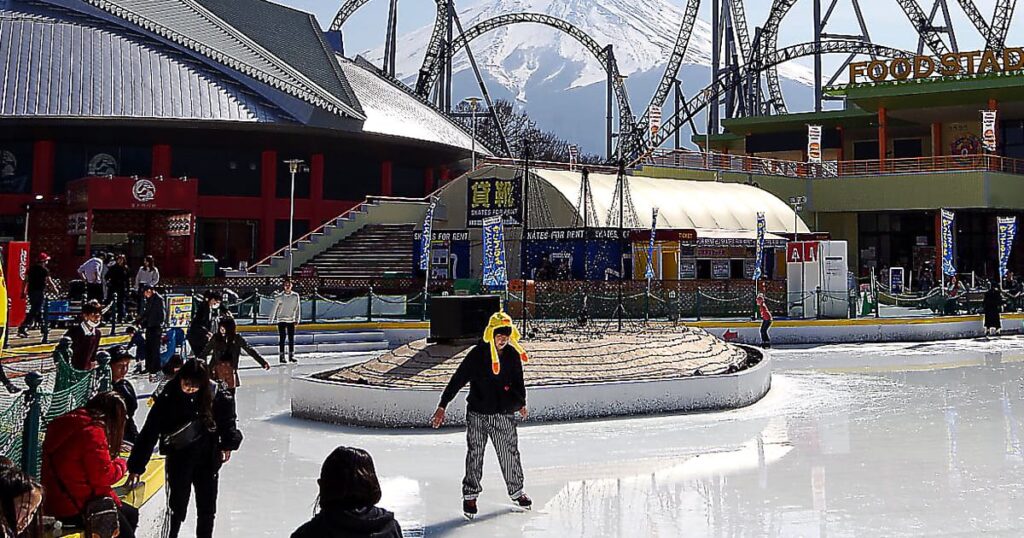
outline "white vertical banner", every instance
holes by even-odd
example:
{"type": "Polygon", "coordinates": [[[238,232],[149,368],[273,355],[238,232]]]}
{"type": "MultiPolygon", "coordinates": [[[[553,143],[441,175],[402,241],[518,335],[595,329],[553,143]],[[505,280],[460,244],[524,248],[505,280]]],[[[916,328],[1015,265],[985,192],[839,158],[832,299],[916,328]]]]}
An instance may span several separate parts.
{"type": "Polygon", "coordinates": [[[822,126],[818,125],[808,125],[808,134],[807,157],[808,162],[820,164],[822,161],[822,126]]]}
{"type": "Polygon", "coordinates": [[[660,107],[654,106],[652,105],[649,109],[649,128],[652,139],[657,136],[658,132],[660,131],[660,127],[662,120],[662,111],[660,107]]]}
{"type": "Polygon", "coordinates": [[[983,149],[987,152],[993,153],[997,151],[997,138],[996,134],[997,110],[982,110],[982,139],[983,149]]]}
{"type": "Polygon", "coordinates": [[[570,171],[574,171],[578,161],[579,150],[578,146],[574,145],[570,145],[568,149],[569,155],[569,163],[570,171]]]}

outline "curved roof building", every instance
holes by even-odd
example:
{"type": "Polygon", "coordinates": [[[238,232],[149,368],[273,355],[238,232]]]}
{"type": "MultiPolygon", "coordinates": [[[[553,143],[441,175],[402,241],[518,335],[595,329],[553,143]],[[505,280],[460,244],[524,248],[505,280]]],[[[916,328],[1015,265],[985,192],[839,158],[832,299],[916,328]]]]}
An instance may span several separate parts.
{"type": "Polygon", "coordinates": [[[191,256],[208,252],[231,266],[261,258],[287,242],[292,178],[285,160],[302,159],[294,180],[296,237],[373,195],[422,196],[456,174],[473,149],[486,154],[465,129],[365,62],[346,59],[330,46],[314,16],[264,0],[0,0],[0,240],[20,238],[26,215],[32,215],[33,243],[62,262],[58,272],[70,273],[90,250],[123,251],[134,261],[145,254],[154,254],[170,275],[192,273],[191,256]],[[133,185],[142,178],[153,182],[157,199],[141,202],[132,198],[133,185]],[[187,220],[189,234],[163,239],[172,219],[187,220]],[[174,179],[194,187],[161,189],[161,182],[174,179]],[[54,211],[25,212],[29,202],[54,211]],[[110,183],[84,187],[105,177],[110,183]],[[114,193],[99,200],[104,188],[114,193]]]}

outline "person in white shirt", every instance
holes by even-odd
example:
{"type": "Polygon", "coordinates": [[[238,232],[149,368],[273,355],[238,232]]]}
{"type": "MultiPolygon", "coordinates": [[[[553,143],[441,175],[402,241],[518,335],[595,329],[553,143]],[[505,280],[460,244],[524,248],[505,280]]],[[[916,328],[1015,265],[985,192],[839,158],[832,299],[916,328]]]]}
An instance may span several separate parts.
{"type": "Polygon", "coordinates": [[[270,318],[270,324],[277,323],[279,334],[279,359],[280,363],[286,363],[284,348],[287,335],[289,347],[288,361],[293,362],[298,362],[294,357],[294,342],[295,326],[300,320],[301,302],[300,295],[293,290],[293,282],[287,278],[282,285],[283,290],[276,295],[270,318]]]}
{"type": "Polygon", "coordinates": [[[139,269],[135,278],[135,286],[137,290],[141,290],[142,286],[147,285],[151,287],[155,287],[159,283],[160,277],[159,271],[155,265],[153,255],[147,255],[144,259],[143,264],[139,269]]]}
{"type": "Polygon", "coordinates": [[[105,272],[105,265],[103,260],[98,253],[93,253],[92,257],[87,260],[79,267],[77,272],[80,277],[86,284],[87,296],[87,300],[96,300],[102,302],[104,293],[103,277],[105,272]]]}

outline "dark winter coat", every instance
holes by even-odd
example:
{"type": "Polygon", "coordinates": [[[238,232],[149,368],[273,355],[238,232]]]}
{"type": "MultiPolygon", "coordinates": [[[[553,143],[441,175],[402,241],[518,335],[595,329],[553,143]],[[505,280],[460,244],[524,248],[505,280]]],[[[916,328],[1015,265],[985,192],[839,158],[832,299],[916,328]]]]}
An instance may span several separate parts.
{"type": "Polygon", "coordinates": [[[255,350],[247,342],[241,335],[236,333],[230,341],[223,335],[218,332],[209,341],[198,357],[204,359],[209,356],[210,371],[214,371],[218,363],[225,362],[230,365],[235,377],[235,386],[240,385],[237,373],[241,352],[244,351],[263,367],[268,365],[267,361],[255,350]]]}
{"type": "MultiPolygon", "coordinates": [[[[180,430],[193,421],[203,421],[198,395],[187,395],[181,390],[177,380],[172,380],[158,396],[134,445],[128,464],[129,471],[140,475],[144,472],[155,447],[161,439],[180,430]]],[[[215,389],[212,409],[213,425],[204,424],[198,439],[184,449],[174,450],[166,446],[161,446],[161,452],[170,459],[182,457],[198,459],[205,458],[214,463],[215,468],[219,468],[220,452],[237,450],[242,442],[242,433],[238,430],[234,398],[229,392],[215,389]]]]}
{"type": "Polygon", "coordinates": [[[71,339],[72,343],[72,348],[71,365],[75,368],[81,370],[90,370],[94,368],[96,355],[99,349],[101,338],[101,334],[99,329],[94,330],[92,334],[87,334],[81,323],[77,323],[67,330],[63,336],[71,339]]]}
{"type": "Polygon", "coordinates": [[[200,302],[191,321],[186,334],[186,338],[193,350],[193,353],[198,353],[202,351],[209,340],[211,335],[216,332],[216,321],[222,317],[230,316],[229,311],[222,305],[214,313],[210,307],[209,302],[204,300],[200,302]]]}
{"type": "Polygon", "coordinates": [[[138,409],[138,400],[136,391],[131,382],[126,379],[122,379],[113,384],[113,390],[124,399],[126,410],[126,421],[124,435],[124,440],[130,443],[134,443],[138,434],[138,429],[134,420],[134,416],[138,409]]]}
{"type": "Polygon", "coordinates": [[[165,318],[165,309],[164,300],[162,296],[154,292],[151,297],[147,299],[143,298],[143,307],[139,314],[139,326],[143,328],[161,328],[165,318]]]}
{"type": "Polygon", "coordinates": [[[526,405],[526,394],[521,359],[518,352],[510,345],[505,346],[499,353],[500,371],[498,375],[493,374],[489,344],[481,342],[474,347],[464,359],[450,380],[441,397],[440,406],[445,408],[466,384],[470,383],[470,390],[467,399],[467,410],[483,414],[512,414],[526,405]]]}
{"type": "Polygon", "coordinates": [[[1001,324],[1000,318],[1000,314],[1003,304],[1003,299],[1000,289],[992,288],[985,293],[983,300],[983,308],[985,320],[984,325],[987,328],[1000,328],[1001,324]]]}
{"type": "Polygon", "coordinates": [[[122,299],[127,292],[130,278],[128,268],[125,266],[115,264],[108,267],[106,275],[106,279],[109,291],[117,293],[122,299]]]}
{"type": "Polygon", "coordinates": [[[402,538],[402,533],[401,529],[392,512],[376,507],[354,510],[340,510],[324,509],[311,520],[300,527],[292,534],[290,538],[402,538]]]}
{"type": "Polygon", "coordinates": [[[122,459],[112,459],[109,452],[107,436],[103,425],[93,420],[84,409],[78,409],[59,417],[49,424],[43,443],[42,472],[42,483],[45,489],[45,513],[56,518],[71,518],[80,514],[86,503],[99,496],[110,496],[120,505],[120,500],[111,487],[126,474],[126,462],[122,459]]]}

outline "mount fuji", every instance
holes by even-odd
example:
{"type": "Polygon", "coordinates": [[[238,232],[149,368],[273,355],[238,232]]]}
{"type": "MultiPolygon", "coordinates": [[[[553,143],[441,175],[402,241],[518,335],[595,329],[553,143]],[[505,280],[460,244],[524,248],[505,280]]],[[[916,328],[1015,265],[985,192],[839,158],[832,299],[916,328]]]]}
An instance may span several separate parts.
{"type": "MultiPolygon", "coordinates": [[[[472,41],[470,45],[492,97],[513,100],[527,111],[542,129],[551,131],[593,153],[603,153],[605,112],[605,73],[597,59],[574,38],[553,28],[538,24],[518,24],[497,28],[472,41]]],[[[486,0],[458,10],[465,30],[480,22],[501,14],[529,12],[546,14],[562,19],[583,30],[601,46],[612,44],[620,72],[629,78],[625,82],[635,116],[641,116],[661,78],[666,62],[672,51],[684,10],[666,0],[486,0]]],[[[679,75],[685,95],[692,96],[710,83],[711,29],[706,21],[698,20],[694,27],[679,75]]],[[[430,25],[398,37],[395,76],[413,86],[433,29],[430,25]]],[[[811,101],[812,70],[800,64],[791,61],[778,69],[790,109],[807,108],[811,101]]],[[[459,52],[453,64],[453,99],[480,94],[466,53],[459,52]]],[[[384,50],[383,46],[360,53],[376,65],[381,65],[384,50]]],[[[672,112],[668,105],[665,111],[666,118],[672,112]]]]}

